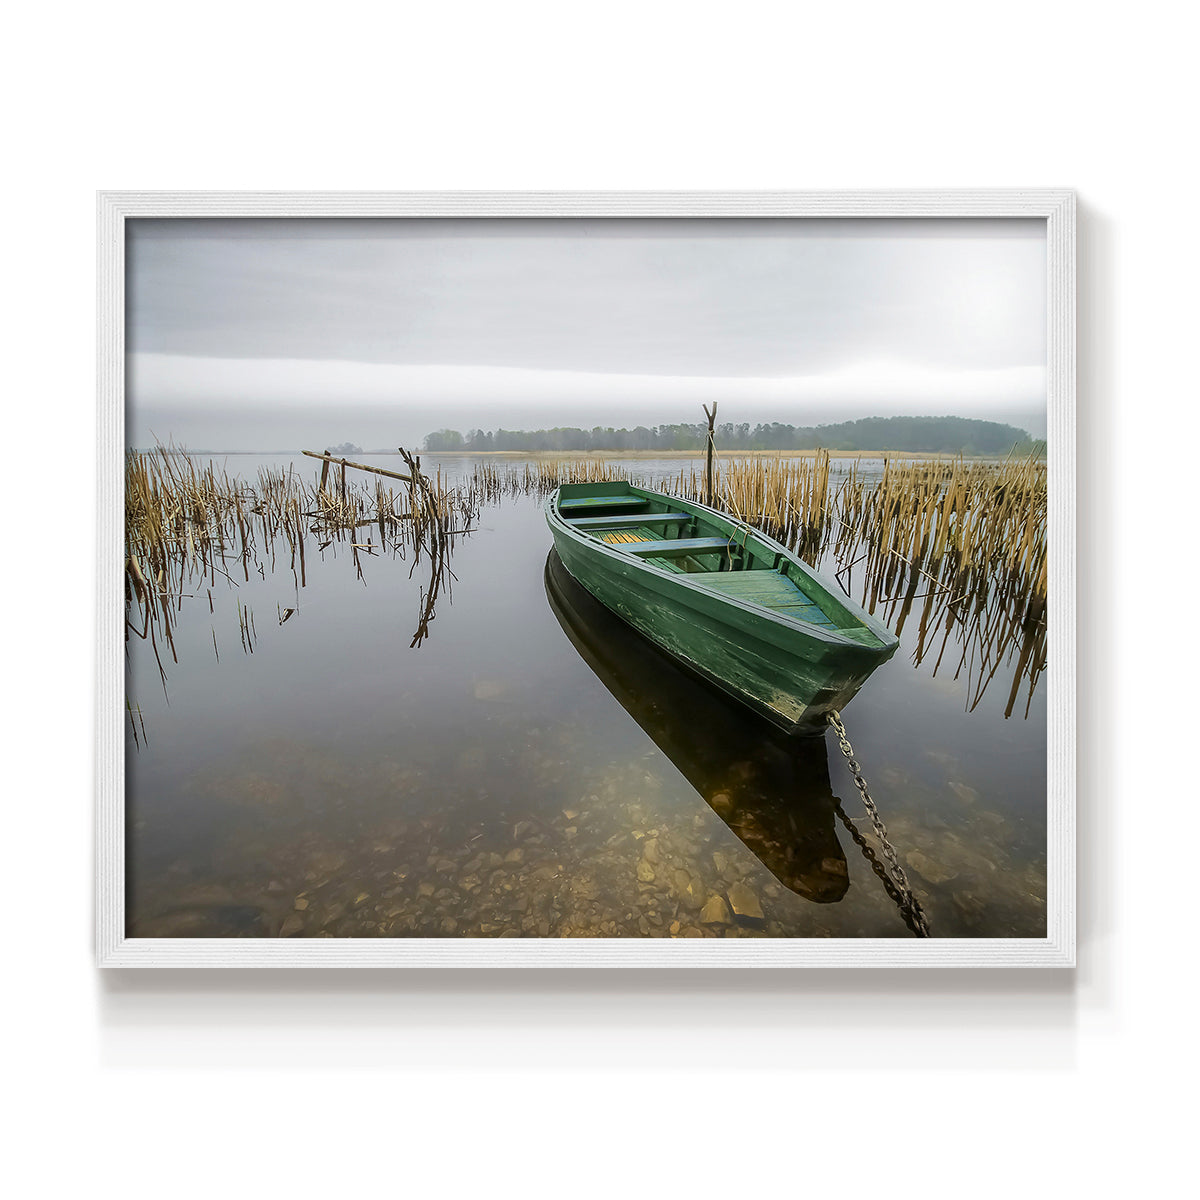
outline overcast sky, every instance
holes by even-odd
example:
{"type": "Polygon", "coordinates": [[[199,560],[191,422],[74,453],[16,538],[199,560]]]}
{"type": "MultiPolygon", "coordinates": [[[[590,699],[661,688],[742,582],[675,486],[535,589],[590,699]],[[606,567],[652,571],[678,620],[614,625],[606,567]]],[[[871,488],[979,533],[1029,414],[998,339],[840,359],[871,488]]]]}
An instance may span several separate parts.
{"type": "Polygon", "coordinates": [[[352,440],[367,449],[414,445],[435,428],[629,425],[703,420],[700,403],[720,400],[719,420],[814,424],[871,415],[950,413],[1010,421],[1041,436],[1045,428],[1045,227],[1042,221],[509,219],[489,220],[209,220],[133,220],[128,223],[127,302],[129,441],[144,446],[155,436],[200,449],[311,449],[352,440]]]}

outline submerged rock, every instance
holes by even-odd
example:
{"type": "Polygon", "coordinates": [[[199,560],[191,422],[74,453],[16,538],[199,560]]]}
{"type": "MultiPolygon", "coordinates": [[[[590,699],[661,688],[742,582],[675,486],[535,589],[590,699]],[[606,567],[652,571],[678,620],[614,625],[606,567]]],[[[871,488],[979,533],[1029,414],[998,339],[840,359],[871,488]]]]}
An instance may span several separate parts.
{"type": "Polygon", "coordinates": [[[705,889],[702,882],[698,877],[693,876],[685,867],[672,872],[672,887],[680,902],[684,907],[693,910],[699,909],[703,905],[705,898],[705,889]]]}
{"type": "Polygon", "coordinates": [[[765,917],[758,897],[754,891],[743,883],[738,882],[730,886],[727,893],[729,904],[738,923],[756,925],[765,923],[765,917]]]}
{"type": "Polygon", "coordinates": [[[972,804],[976,803],[979,799],[979,793],[973,788],[961,782],[951,781],[947,785],[953,794],[963,803],[972,804]]]}
{"type": "Polygon", "coordinates": [[[715,926],[727,926],[733,924],[733,918],[726,900],[718,894],[712,894],[702,909],[699,920],[702,925],[715,926]]]}
{"type": "Polygon", "coordinates": [[[913,850],[906,855],[907,863],[924,879],[935,886],[949,882],[957,878],[959,872],[948,867],[942,863],[918,850],[913,850]]]}

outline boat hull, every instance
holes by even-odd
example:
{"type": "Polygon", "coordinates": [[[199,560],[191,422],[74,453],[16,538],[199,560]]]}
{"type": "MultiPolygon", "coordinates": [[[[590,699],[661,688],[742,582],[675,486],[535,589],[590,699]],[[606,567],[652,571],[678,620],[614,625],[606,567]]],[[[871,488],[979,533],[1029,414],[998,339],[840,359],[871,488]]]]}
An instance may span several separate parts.
{"type": "MultiPolygon", "coordinates": [[[[776,726],[792,734],[821,734],[829,710],[839,710],[854,696],[872,671],[895,652],[895,638],[882,646],[859,645],[703,588],[686,575],[668,574],[628,554],[580,534],[559,516],[552,496],[546,514],[561,561],[571,575],[612,612],[694,672],[753,709],[776,726]]],[[[709,513],[700,506],[681,505],[685,509],[709,513]]],[[[780,553],[789,554],[783,547],[770,543],[780,553]]]]}

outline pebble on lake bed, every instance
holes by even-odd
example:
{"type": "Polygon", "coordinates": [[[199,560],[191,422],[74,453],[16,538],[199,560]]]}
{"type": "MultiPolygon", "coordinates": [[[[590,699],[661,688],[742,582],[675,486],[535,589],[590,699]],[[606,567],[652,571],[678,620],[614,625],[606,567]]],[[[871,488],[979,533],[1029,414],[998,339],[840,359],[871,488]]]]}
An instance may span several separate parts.
{"type": "Polygon", "coordinates": [[[711,796],[708,801],[711,807],[719,814],[727,814],[733,810],[733,797],[727,792],[718,792],[711,796]]]}
{"type": "Polygon", "coordinates": [[[702,925],[711,926],[727,926],[733,924],[733,918],[726,900],[718,894],[712,894],[702,909],[699,920],[702,925]]]}
{"type": "Polygon", "coordinates": [[[757,925],[765,924],[765,917],[759,900],[755,892],[744,883],[735,883],[729,887],[727,894],[729,904],[736,919],[742,924],[757,925]]]}
{"type": "Polygon", "coordinates": [[[966,784],[955,781],[950,781],[947,785],[951,792],[962,802],[968,804],[973,804],[979,801],[979,792],[974,788],[966,784]]]}
{"type": "Polygon", "coordinates": [[[692,874],[685,868],[680,868],[672,872],[672,889],[684,907],[691,910],[697,910],[703,905],[705,897],[705,889],[700,879],[692,874]]]}
{"type": "Polygon", "coordinates": [[[935,886],[949,882],[957,878],[959,873],[918,850],[912,850],[905,857],[909,865],[924,879],[935,886]]]}

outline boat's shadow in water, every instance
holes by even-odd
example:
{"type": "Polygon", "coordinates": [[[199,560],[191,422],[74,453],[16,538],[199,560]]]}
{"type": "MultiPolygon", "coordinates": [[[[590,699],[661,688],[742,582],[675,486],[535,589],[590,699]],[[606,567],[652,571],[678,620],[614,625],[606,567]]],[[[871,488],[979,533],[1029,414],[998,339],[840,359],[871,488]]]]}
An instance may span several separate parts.
{"type": "Polygon", "coordinates": [[[816,902],[838,902],[848,889],[848,867],[834,827],[837,804],[831,789],[824,737],[790,738],[723,693],[692,675],[611,612],[572,578],[553,549],[545,567],[545,587],[550,606],[568,638],[599,679],[739,838],[781,883],[801,896],[816,902]]]}

